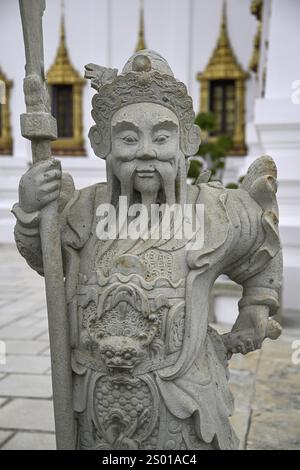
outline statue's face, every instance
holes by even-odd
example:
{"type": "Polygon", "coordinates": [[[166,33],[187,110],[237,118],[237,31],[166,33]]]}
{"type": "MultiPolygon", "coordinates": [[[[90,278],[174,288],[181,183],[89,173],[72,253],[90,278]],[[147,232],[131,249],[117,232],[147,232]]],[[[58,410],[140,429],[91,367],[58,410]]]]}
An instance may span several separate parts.
{"type": "Polygon", "coordinates": [[[110,160],[113,172],[122,184],[131,185],[136,191],[154,193],[166,185],[174,185],[178,169],[178,157],[180,152],[179,139],[179,124],[177,116],[170,110],[160,105],[151,103],[130,104],[114,114],[111,123],[112,148],[110,160]]]}

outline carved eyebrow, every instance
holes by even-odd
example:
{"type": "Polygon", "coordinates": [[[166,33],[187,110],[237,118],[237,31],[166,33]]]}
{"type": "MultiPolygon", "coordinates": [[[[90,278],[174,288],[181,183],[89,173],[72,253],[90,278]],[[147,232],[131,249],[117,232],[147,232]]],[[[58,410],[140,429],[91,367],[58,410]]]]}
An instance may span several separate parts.
{"type": "Polygon", "coordinates": [[[138,126],[134,123],[130,121],[119,121],[112,127],[114,132],[119,132],[125,130],[131,130],[137,133],[139,132],[139,130],[138,126]]]}
{"type": "Polygon", "coordinates": [[[153,131],[154,133],[160,130],[166,130],[173,131],[178,130],[178,126],[174,121],[168,120],[163,120],[165,121],[160,121],[156,124],[153,127],[153,131]]]}

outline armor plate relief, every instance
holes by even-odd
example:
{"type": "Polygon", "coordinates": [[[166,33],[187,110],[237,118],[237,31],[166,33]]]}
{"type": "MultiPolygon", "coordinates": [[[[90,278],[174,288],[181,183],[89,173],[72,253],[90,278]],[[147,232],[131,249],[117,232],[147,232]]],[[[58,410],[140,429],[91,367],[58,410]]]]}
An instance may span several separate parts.
{"type": "Polygon", "coordinates": [[[176,362],[182,345],[184,331],[185,289],[183,279],[174,284],[168,277],[161,277],[141,276],[139,268],[142,261],[135,255],[124,255],[119,257],[114,270],[106,277],[102,271],[93,271],[89,277],[81,274],[77,291],[79,335],[79,348],[73,351],[73,357],[77,365],[87,370],[90,377],[87,384],[88,416],[81,416],[79,423],[81,438],[85,434],[88,438],[88,442],[83,442],[83,448],[112,449],[136,449],[151,445],[153,449],[158,448],[159,420],[162,403],[153,375],[154,371],[176,362]],[[131,267],[125,272],[117,268],[120,263],[131,267]],[[92,426],[93,432],[82,433],[83,428],[92,426]],[[93,435],[95,442],[90,442],[93,435]]]}

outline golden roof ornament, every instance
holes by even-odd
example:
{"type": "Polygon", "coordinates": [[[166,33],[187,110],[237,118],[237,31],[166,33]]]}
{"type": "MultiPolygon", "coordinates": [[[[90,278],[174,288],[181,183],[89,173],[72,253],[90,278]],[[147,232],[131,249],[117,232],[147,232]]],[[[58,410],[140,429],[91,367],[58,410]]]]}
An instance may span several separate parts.
{"type": "Polygon", "coordinates": [[[13,83],[11,80],[9,80],[4,72],[0,66],[0,114],[1,112],[0,120],[1,124],[0,133],[0,155],[8,155],[12,154],[13,141],[12,139],[11,128],[10,105],[10,94],[13,83]]]}
{"type": "Polygon", "coordinates": [[[145,38],[145,34],[144,17],[144,1],[142,0],[140,0],[140,12],[139,29],[137,46],[136,47],[135,52],[137,52],[144,49],[147,49],[145,38]]]}
{"type": "Polygon", "coordinates": [[[72,111],[70,108],[69,112],[72,117],[72,137],[62,137],[52,142],[52,150],[55,155],[66,155],[81,156],[85,155],[83,131],[83,118],[82,120],[83,108],[82,89],[86,82],[84,79],[74,67],[70,60],[68,49],[66,43],[65,21],[64,8],[64,3],[62,0],[61,7],[60,39],[55,60],[47,74],[47,83],[51,86],[55,87],[68,86],[72,88],[72,111]]]}
{"type": "Polygon", "coordinates": [[[223,1],[222,17],[220,31],[216,46],[205,70],[197,76],[198,80],[205,79],[211,80],[216,79],[229,79],[246,78],[247,74],[238,62],[231,45],[227,28],[227,24],[226,3],[223,1]]]}
{"type": "Polygon", "coordinates": [[[250,9],[252,14],[256,17],[258,22],[257,29],[253,42],[253,50],[251,58],[249,62],[249,69],[253,72],[257,74],[258,72],[260,56],[260,51],[262,31],[262,18],[263,0],[253,0],[250,9]]]}
{"type": "Polygon", "coordinates": [[[257,20],[260,21],[262,20],[262,16],[263,0],[252,0],[252,2],[250,8],[252,14],[256,16],[257,20]]]}
{"type": "Polygon", "coordinates": [[[65,22],[65,17],[63,9],[63,5],[62,7],[61,21],[60,28],[60,38],[59,47],[58,47],[55,60],[53,64],[50,68],[47,74],[47,80],[48,84],[64,84],[85,83],[84,79],[81,76],[74,67],[70,61],[69,54],[66,43],[65,22]]]}
{"type": "Polygon", "coordinates": [[[197,74],[197,80],[201,83],[200,94],[200,111],[205,113],[210,111],[210,86],[211,82],[220,80],[224,81],[228,80],[234,82],[235,123],[232,137],[233,143],[233,147],[230,152],[233,155],[246,155],[245,134],[245,97],[246,95],[245,82],[249,75],[238,62],[231,45],[227,28],[226,2],[223,2],[221,25],[218,40],[212,55],[204,71],[197,74]]]}

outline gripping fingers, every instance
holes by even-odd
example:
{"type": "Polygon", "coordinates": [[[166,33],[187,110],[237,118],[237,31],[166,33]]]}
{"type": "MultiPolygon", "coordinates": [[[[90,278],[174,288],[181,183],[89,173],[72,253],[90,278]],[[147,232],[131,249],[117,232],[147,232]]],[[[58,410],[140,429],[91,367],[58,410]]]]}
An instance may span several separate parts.
{"type": "Polygon", "coordinates": [[[40,201],[41,206],[44,207],[50,203],[58,199],[59,195],[59,190],[56,191],[51,193],[44,196],[40,201]]]}
{"type": "Polygon", "coordinates": [[[35,164],[32,168],[38,172],[40,173],[44,173],[49,171],[52,170],[61,170],[61,162],[58,160],[51,159],[47,160],[41,161],[35,164]]]}
{"type": "Polygon", "coordinates": [[[60,188],[60,181],[54,181],[42,185],[39,189],[37,194],[38,200],[42,199],[45,195],[49,194],[58,190],[59,192],[60,188]]]}
{"type": "Polygon", "coordinates": [[[61,176],[62,174],[60,169],[53,169],[46,171],[44,174],[44,180],[45,182],[49,182],[61,179],[61,176]]]}

